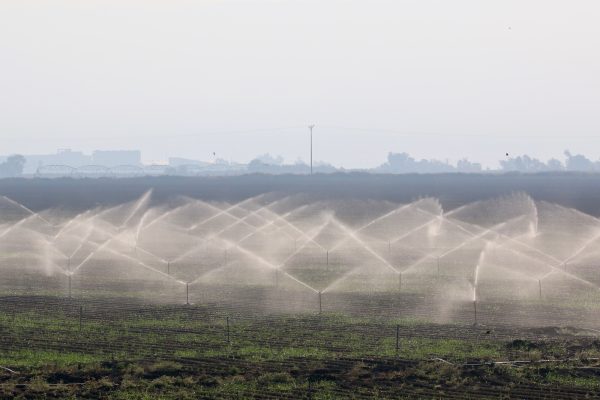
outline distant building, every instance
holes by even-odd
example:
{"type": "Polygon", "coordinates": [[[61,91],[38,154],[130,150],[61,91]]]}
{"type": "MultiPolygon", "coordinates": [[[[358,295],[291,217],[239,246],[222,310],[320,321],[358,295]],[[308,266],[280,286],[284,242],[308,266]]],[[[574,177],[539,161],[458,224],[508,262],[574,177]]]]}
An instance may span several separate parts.
{"type": "Polygon", "coordinates": [[[81,166],[90,164],[92,160],[91,156],[90,156],[78,151],[73,151],[70,149],[59,149],[56,154],[29,155],[25,155],[26,162],[23,173],[26,174],[32,174],[36,172],[39,167],[51,165],[64,165],[77,168],[81,166]]]}
{"type": "Polygon", "coordinates": [[[141,165],[141,152],[138,150],[125,150],[109,151],[95,150],[92,155],[92,164],[97,165],[108,167],[112,167],[122,165],[133,165],[137,166],[141,165]]]}
{"type": "Polygon", "coordinates": [[[208,166],[212,164],[210,163],[198,160],[182,158],[180,157],[169,157],[169,166],[176,168],[178,167],[190,165],[201,166],[208,166]]]}

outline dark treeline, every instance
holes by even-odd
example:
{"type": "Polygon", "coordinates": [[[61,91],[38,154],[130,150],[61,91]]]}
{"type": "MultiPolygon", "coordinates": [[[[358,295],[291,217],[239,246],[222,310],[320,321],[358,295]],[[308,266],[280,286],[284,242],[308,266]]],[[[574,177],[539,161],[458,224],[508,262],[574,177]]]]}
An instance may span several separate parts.
{"type": "Polygon", "coordinates": [[[267,192],[278,192],[290,194],[301,193],[316,199],[323,198],[379,199],[402,203],[409,202],[420,197],[431,196],[438,197],[446,211],[463,204],[478,200],[505,195],[516,192],[526,192],[535,199],[548,201],[575,208],[590,214],[600,216],[600,174],[592,174],[563,172],[557,173],[523,174],[416,174],[397,175],[349,173],[305,175],[250,175],[226,177],[153,177],[114,179],[107,178],[93,179],[29,179],[17,178],[0,180],[0,194],[7,196],[37,211],[49,208],[63,208],[71,210],[82,210],[97,206],[108,206],[136,199],[149,189],[154,189],[153,201],[158,204],[181,195],[205,200],[235,202],[267,192]]]}
{"type": "MultiPolygon", "coordinates": [[[[0,177],[18,177],[24,174],[46,177],[65,177],[69,176],[86,177],[111,177],[142,176],[146,167],[153,176],[158,173],[162,175],[191,176],[225,176],[251,174],[309,174],[312,168],[301,159],[291,164],[285,164],[282,156],[273,156],[267,153],[257,157],[247,164],[243,164],[220,159],[210,162],[173,157],[169,159],[169,165],[143,165],[139,162],[129,165],[89,165],[73,162],[74,152],[68,151],[46,156],[43,162],[38,156],[26,156],[14,155],[7,158],[4,162],[0,162],[0,177]]],[[[464,158],[454,163],[433,159],[417,159],[405,152],[399,153],[389,152],[385,162],[373,168],[363,169],[350,169],[338,168],[325,162],[314,162],[313,171],[319,173],[352,172],[366,172],[378,174],[435,173],[475,173],[522,172],[529,173],[566,171],[575,172],[600,172],[600,161],[594,161],[581,154],[574,154],[564,151],[564,161],[553,158],[545,161],[526,155],[510,155],[506,152],[506,157],[498,162],[500,168],[492,167],[483,168],[481,164],[464,158]]]]}

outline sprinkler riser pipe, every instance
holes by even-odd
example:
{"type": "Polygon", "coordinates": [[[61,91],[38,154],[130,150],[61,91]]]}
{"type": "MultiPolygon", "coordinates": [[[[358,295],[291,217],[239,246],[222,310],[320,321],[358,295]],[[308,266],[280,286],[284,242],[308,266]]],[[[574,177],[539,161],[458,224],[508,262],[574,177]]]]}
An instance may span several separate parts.
{"type": "Polygon", "coordinates": [[[322,312],[322,294],[319,290],[318,294],[319,302],[319,314],[323,313],[322,312]]]}
{"type": "Polygon", "coordinates": [[[226,319],[227,333],[227,343],[230,343],[230,327],[229,318],[227,315],[226,319]]]}
{"type": "Polygon", "coordinates": [[[396,352],[400,351],[399,350],[399,334],[400,326],[398,325],[396,325],[396,352]]]}

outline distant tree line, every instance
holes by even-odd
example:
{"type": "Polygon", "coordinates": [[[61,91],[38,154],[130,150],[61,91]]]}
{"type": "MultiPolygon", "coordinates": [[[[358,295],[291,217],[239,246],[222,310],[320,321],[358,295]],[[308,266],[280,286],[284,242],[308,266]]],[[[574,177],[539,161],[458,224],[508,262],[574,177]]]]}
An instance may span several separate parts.
{"type": "Polygon", "coordinates": [[[0,163],[0,178],[13,177],[17,177],[22,175],[26,160],[22,155],[10,155],[4,162],[0,163]]]}
{"type": "Polygon", "coordinates": [[[501,169],[503,171],[536,172],[553,171],[572,171],[589,172],[600,171],[600,161],[592,161],[583,155],[579,154],[574,155],[567,150],[564,154],[566,158],[564,163],[559,160],[553,158],[545,162],[539,160],[526,155],[508,158],[500,161],[501,169]]]}
{"type": "Polygon", "coordinates": [[[412,157],[407,153],[388,153],[387,162],[372,170],[372,172],[383,173],[434,173],[457,172],[481,172],[482,168],[481,164],[471,162],[466,159],[459,160],[456,166],[448,163],[433,159],[429,160],[425,159],[417,160],[412,157]]]}
{"type": "MultiPolygon", "coordinates": [[[[472,162],[465,158],[460,160],[455,164],[434,159],[415,159],[406,152],[398,153],[389,152],[386,162],[375,168],[359,171],[362,172],[400,174],[405,173],[445,173],[516,172],[532,173],[558,171],[600,172],[600,160],[594,162],[583,155],[564,151],[565,158],[564,162],[554,158],[545,162],[527,155],[509,156],[505,159],[499,161],[500,168],[496,170],[487,169],[484,171],[480,163],[472,162]]],[[[238,175],[246,173],[285,174],[310,174],[310,166],[300,159],[292,164],[285,164],[283,157],[264,154],[254,159],[246,165],[228,162],[220,159],[215,163],[205,163],[197,165],[187,165],[176,168],[172,167],[166,169],[166,175],[193,175],[197,174],[218,175],[238,175]],[[195,168],[191,172],[186,169],[191,167],[195,168]]],[[[13,155],[6,158],[5,162],[0,162],[0,178],[22,176],[27,159],[21,155],[13,155]]],[[[343,168],[337,168],[330,164],[322,162],[315,162],[313,166],[313,172],[318,173],[350,172],[355,170],[347,170],[343,168]]]]}
{"type": "MultiPolygon", "coordinates": [[[[563,162],[557,159],[553,158],[545,162],[527,155],[523,155],[511,157],[499,161],[500,167],[499,171],[504,172],[518,172],[533,173],[538,172],[561,171],[600,172],[600,161],[593,161],[580,154],[573,154],[568,151],[564,151],[565,161],[563,162]]],[[[407,153],[388,153],[387,162],[378,167],[374,168],[371,172],[384,173],[434,173],[457,172],[469,173],[483,171],[481,164],[472,162],[466,159],[459,160],[456,165],[434,159],[430,160],[425,159],[417,160],[412,157],[407,153]]],[[[495,170],[485,170],[491,172],[495,170]]]]}
{"type": "MultiPolygon", "coordinates": [[[[269,154],[265,154],[256,158],[249,163],[246,170],[251,173],[284,174],[306,174],[310,173],[310,166],[301,160],[297,160],[294,164],[284,164],[284,159],[280,156],[272,156],[269,154]]],[[[341,171],[329,164],[321,162],[315,162],[313,165],[313,172],[318,173],[331,173],[341,171]]]]}

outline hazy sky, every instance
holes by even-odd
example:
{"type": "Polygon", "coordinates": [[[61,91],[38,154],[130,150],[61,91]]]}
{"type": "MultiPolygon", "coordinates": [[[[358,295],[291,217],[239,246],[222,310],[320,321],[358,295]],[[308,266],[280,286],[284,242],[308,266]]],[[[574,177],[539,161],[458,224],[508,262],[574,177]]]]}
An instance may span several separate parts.
{"type": "Polygon", "coordinates": [[[321,0],[238,1],[64,0],[45,1],[1,0],[0,13],[0,153],[47,153],[66,147],[88,152],[95,149],[141,149],[146,162],[177,156],[209,160],[213,150],[221,158],[246,161],[261,153],[281,154],[289,162],[309,155],[307,123],[315,123],[315,158],[346,167],[366,167],[381,164],[389,151],[406,151],[419,158],[457,159],[464,157],[492,166],[506,153],[526,153],[540,158],[561,157],[564,149],[583,153],[596,160],[600,157],[600,1],[498,0],[333,1],[321,0]]]}

